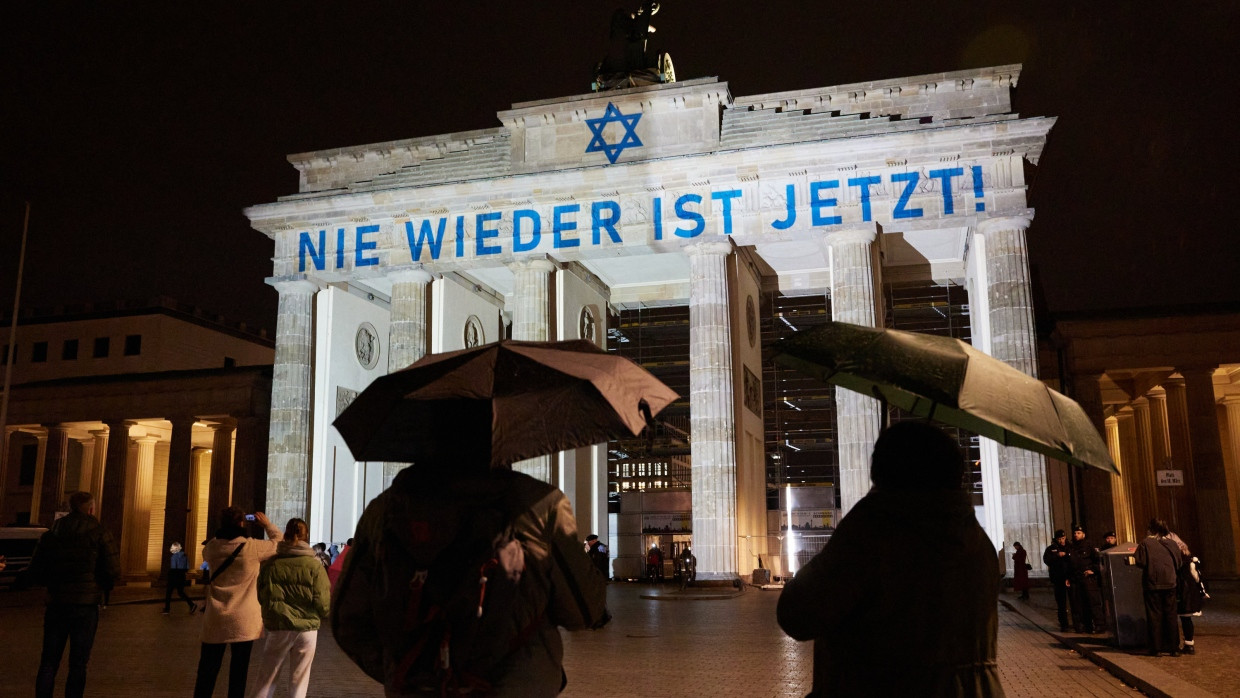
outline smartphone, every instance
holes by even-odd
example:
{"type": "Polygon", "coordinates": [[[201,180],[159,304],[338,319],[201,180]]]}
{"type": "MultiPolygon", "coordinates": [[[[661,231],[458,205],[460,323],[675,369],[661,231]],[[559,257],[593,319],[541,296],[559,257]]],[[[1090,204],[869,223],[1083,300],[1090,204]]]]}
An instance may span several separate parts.
{"type": "Polygon", "coordinates": [[[245,515],[245,520],[250,521],[254,521],[256,520],[254,515],[252,514],[249,514],[245,515]]]}

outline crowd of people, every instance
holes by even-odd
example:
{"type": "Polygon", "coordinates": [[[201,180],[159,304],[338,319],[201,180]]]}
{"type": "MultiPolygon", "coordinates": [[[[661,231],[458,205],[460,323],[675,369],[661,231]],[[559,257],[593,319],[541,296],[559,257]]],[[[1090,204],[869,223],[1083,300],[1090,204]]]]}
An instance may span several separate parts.
{"type": "MultiPolygon", "coordinates": [[[[293,517],[281,531],[261,512],[249,515],[235,506],[220,511],[218,528],[202,549],[208,575],[194,698],[210,698],[228,651],[228,697],[272,698],[282,666],[289,664],[289,696],[306,696],[320,627],[329,618],[336,643],[370,676],[383,683],[388,695],[555,695],[567,684],[559,629],[599,629],[611,619],[604,605],[610,553],[596,534],[580,541],[569,501],[558,488],[503,468],[445,480],[408,468],[366,508],[353,538],[341,549],[310,543],[307,521],[293,517]],[[262,641],[256,682],[247,693],[247,676],[255,642],[262,641]],[[253,538],[251,523],[266,535],[253,538]]],[[[964,459],[954,439],[926,422],[903,422],[882,431],[873,449],[870,492],[844,517],[824,549],[787,582],[777,604],[777,622],[792,638],[814,642],[813,695],[1003,695],[996,664],[998,587],[993,544],[979,524],[963,485],[964,459]],[[909,547],[906,532],[933,529],[935,545],[909,547]],[[922,575],[914,586],[904,583],[908,568],[948,572],[922,575]]],[[[70,651],[65,696],[82,696],[100,608],[120,574],[116,542],[94,516],[93,496],[83,491],[70,497],[70,514],[56,521],[37,546],[28,574],[48,588],[36,697],[50,696],[66,644],[70,651]]],[[[1133,558],[1142,573],[1150,655],[1195,652],[1194,624],[1209,596],[1202,578],[1202,562],[1162,520],[1153,519],[1133,558]]],[[[1084,528],[1075,525],[1071,543],[1060,529],[1042,555],[1054,593],[1060,629],[1094,634],[1105,625],[1100,593],[1101,553],[1117,544],[1113,531],[1102,550],[1089,544],[1084,528]]],[[[171,545],[164,614],[175,591],[194,614],[198,607],[183,591],[189,563],[180,543],[171,545]]],[[[1030,565],[1025,547],[1015,542],[1013,588],[1028,599],[1030,565]]],[[[661,576],[663,552],[653,545],[646,557],[650,579],[661,576]]],[[[697,568],[687,546],[681,554],[685,570],[697,568]]]]}

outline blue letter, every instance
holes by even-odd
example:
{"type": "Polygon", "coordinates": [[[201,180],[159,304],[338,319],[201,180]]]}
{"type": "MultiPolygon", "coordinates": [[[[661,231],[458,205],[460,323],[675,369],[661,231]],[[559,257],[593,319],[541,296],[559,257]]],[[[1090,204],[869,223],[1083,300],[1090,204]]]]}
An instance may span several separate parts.
{"type": "Polygon", "coordinates": [[[924,212],[919,208],[908,210],[907,206],[919,179],[919,174],[916,170],[911,172],[899,173],[891,175],[891,182],[907,182],[893,210],[893,219],[903,219],[921,217],[924,212]]]}
{"type": "Polygon", "coordinates": [[[308,231],[301,232],[299,238],[299,272],[304,272],[306,269],[306,256],[308,252],[316,270],[320,271],[324,270],[325,260],[325,230],[320,230],[317,251],[315,247],[308,231]]]}
{"type": "Polygon", "coordinates": [[[456,237],[455,240],[455,255],[458,259],[464,257],[464,245],[465,241],[464,220],[464,215],[457,216],[455,230],[456,237]]]}
{"type": "Polygon", "coordinates": [[[944,215],[952,215],[954,212],[954,205],[952,193],[951,178],[963,175],[963,169],[958,167],[949,169],[931,170],[928,176],[941,179],[942,183],[942,193],[944,201],[944,215]]]}
{"type": "Polygon", "coordinates": [[[872,217],[870,193],[870,186],[881,182],[881,176],[869,176],[848,179],[848,186],[856,186],[860,187],[860,198],[863,217],[863,221],[871,221],[872,217]]]}
{"type": "Polygon", "coordinates": [[[536,211],[528,209],[518,209],[513,212],[513,253],[533,250],[538,246],[541,236],[541,219],[536,211]],[[532,222],[532,228],[529,242],[521,242],[521,228],[520,223],[523,218],[532,222]]]}
{"type": "Polygon", "coordinates": [[[784,230],[790,228],[795,223],[796,215],[794,189],[793,183],[786,186],[786,207],[787,215],[785,219],[772,222],[772,227],[779,230],[784,230]]]}
{"type": "Polygon", "coordinates": [[[652,203],[652,215],[654,223],[654,239],[659,240],[663,239],[662,208],[662,204],[661,197],[654,197],[652,203]]]}
{"type": "Polygon", "coordinates": [[[839,180],[829,180],[810,183],[810,198],[809,203],[811,211],[811,221],[813,226],[818,226],[838,224],[842,222],[842,217],[838,215],[832,216],[822,216],[822,209],[836,206],[838,201],[834,198],[820,199],[819,194],[822,189],[834,189],[839,187],[839,180]]]}
{"type": "Polygon", "coordinates": [[[602,228],[606,228],[610,242],[623,243],[615,228],[621,217],[620,205],[614,201],[598,201],[592,203],[592,244],[599,245],[601,237],[600,232],[602,228]],[[600,214],[605,209],[611,212],[611,216],[605,219],[600,214]]]}
{"type": "Polygon", "coordinates": [[[497,211],[490,212],[477,214],[476,219],[476,252],[477,256],[482,256],[498,254],[502,252],[502,248],[498,245],[491,246],[485,244],[485,239],[498,237],[499,233],[498,228],[489,228],[485,227],[485,223],[499,220],[502,214],[497,211]]]}
{"type": "Polygon", "coordinates": [[[373,266],[378,265],[379,261],[377,257],[365,257],[363,252],[377,248],[377,242],[369,242],[365,241],[365,235],[371,233],[377,233],[381,227],[377,225],[359,226],[356,230],[355,261],[355,267],[373,266]]]}
{"type": "Polygon", "coordinates": [[[982,200],[984,195],[983,187],[982,166],[975,165],[971,167],[973,181],[974,197],[979,200],[975,205],[975,211],[980,212],[985,210],[985,204],[982,200]]]}
{"type": "Polygon", "coordinates": [[[675,204],[675,210],[677,215],[681,220],[692,221],[696,222],[693,227],[686,229],[679,226],[673,233],[680,237],[690,238],[695,237],[703,232],[705,225],[705,219],[701,214],[691,211],[685,210],[685,203],[693,203],[700,204],[702,200],[702,196],[695,194],[685,194],[678,198],[675,204]]]}
{"type": "Polygon", "coordinates": [[[414,226],[411,220],[405,222],[407,240],[413,261],[421,261],[423,244],[429,243],[432,261],[439,259],[442,242],[446,226],[446,218],[439,218],[437,231],[433,232],[429,219],[423,220],[419,235],[415,237],[414,226]]]}
{"type": "Polygon", "coordinates": [[[721,201],[724,220],[724,234],[730,235],[733,231],[731,205],[732,199],[739,198],[742,194],[741,190],[736,189],[714,192],[711,195],[712,199],[721,201]]]}
{"type": "Polygon", "coordinates": [[[335,255],[335,269],[342,269],[344,265],[345,232],[345,228],[338,228],[335,255]]]}
{"type": "Polygon", "coordinates": [[[562,216],[567,213],[577,213],[581,207],[577,204],[569,204],[553,208],[553,247],[557,249],[568,247],[576,247],[580,245],[580,240],[576,238],[563,239],[561,233],[576,230],[578,224],[573,220],[564,221],[562,216]]]}

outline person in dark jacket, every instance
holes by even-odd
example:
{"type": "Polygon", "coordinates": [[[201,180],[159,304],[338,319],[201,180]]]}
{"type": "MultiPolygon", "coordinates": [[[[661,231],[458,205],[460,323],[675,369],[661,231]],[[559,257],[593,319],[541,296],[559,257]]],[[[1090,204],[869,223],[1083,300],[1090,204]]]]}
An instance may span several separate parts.
{"type": "MultiPolygon", "coordinates": [[[[467,472],[463,458],[449,475],[413,466],[400,471],[390,487],[369,504],[357,526],[356,540],[332,598],[332,631],[337,644],[370,676],[384,683],[386,696],[438,696],[465,689],[489,696],[554,696],[564,687],[563,646],[557,626],[570,630],[602,627],[610,618],[605,609],[606,583],[583,550],[569,499],[554,486],[506,469],[467,472]],[[462,644],[442,656],[448,665],[433,685],[418,669],[425,651],[440,655],[436,647],[422,648],[412,640],[429,622],[408,624],[410,609],[420,609],[421,590],[412,597],[410,571],[416,550],[430,546],[440,536],[452,536],[447,525],[451,520],[478,520],[493,513],[509,523],[513,538],[498,552],[481,590],[475,580],[461,590],[478,610],[477,623],[468,654],[462,644]]],[[[429,570],[411,570],[421,589],[428,589],[436,572],[433,562],[429,570]]]]}
{"type": "Polygon", "coordinates": [[[84,694],[87,666],[98,624],[99,610],[104,590],[111,590],[120,574],[119,555],[113,537],[94,516],[95,502],[90,492],[77,492],[70,497],[70,513],[55,522],[40,539],[27,572],[33,580],[47,586],[47,607],[45,612],[43,646],[36,682],[36,698],[49,698],[53,695],[55,680],[66,643],[70,646],[68,674],[65,687],[65,697],[78,698],[84,694]]]}
{"type": "Polygon", "coordinates": [[[185,590],[188,567],[188,558],[179,542],[173,542],[170,546],[170,563],[165,591],[165,603],[162,613],[166,615],[170,614],[170,607],[172,595],[174,591],[187,603],[190,615],[197,611],[197,604],[189,598],[185,590]]]}
{"type": "Polygon", "coordinates": [[[1023,600],[1029,600],[1030,581],[1028,573],[1030,566],[1027,560],[1028,554],[1020,542],[1014,542],[1013,545],[1015,551],[1012,556],[1013,562],[1013,590],[1020,593],[1019,599],[1023,600]]]}
{"type": "Polygon", "coordinates": [[[1163,521],[1153,518],[1148,525],[1148,537],[1139,543],[1136,553],[1136,563],[1143,571],[1142,582],[1147,624],[1148,650],[1149,656],[1158,656],[1161,651],[1168,651],[1173,656],[1179,656],[1179,636],[1176,621],[1176,603],[1175,594],[1182,557],[1179,547],[1168,538],[1169,530],[1163,521]]]}
{"type": "Polygon", "coordinates": [[[1056,529],[1054,536],[1054,542],[1045,549],[1043,556],[1043,561],[1047,568],[1049,578],[1054,594],[1060,631],[1067,631],[1069,627],[1068,617],[1069,577],[1069,552],[1066,542],[1066,532],[1062,529],[1056,529]]]}
{"type": "Polygon", "coordinates": [[[1103,545],[1099,549],[1100,552],[1104,552],[1113,548],[1117,547],[1117,537],[1114,531],[1109,531],[1105,536],[1103,545]]]}
{"type": "Polygon", "coordinates": [[[288,690],[291,698],[305,698],[308,691],[311,667],[316,652],[318,631],[322,619],[328,616],[330,604],[330,586],[326,570],[308,543],[309,532],[306,522],[298,517],[288,520],[283,540],[278,544],[276,557],[263,563],[258,580],[258,598],[261,605],[265,636],[254,698],[271,698],[275,694],[277,678],[286,659],[291,661],[288,690]]]}
{"type": "Polygon", "coordinates": [[[871,470],[872,489],[842,520],[825,547],[787,583],[777,603],[777,622],[794,639],[814,642],[813,696],[1004,696],[996,665],[999,579],[995,546],[977,522],[968,492],[962,490],[964,459],[953,438],[925,422],[901,422],[883,431],[875,444],[871,470]],[[927,545],[909,545],[908,537],[912,531],[927,531],[934,539],[927,545]],[[920,571],[916,583],[909,584],[908,569],[920,571]]]}
{"type": "Polygon", "coordinates": [[[596,534],[591,534],[586,537],[586,551],[591,561],[602,574],[605,579],[609,578],[609,551],[607,547],[599,538],[596,534]]]}
{"type": "Polygon", "coordinates": [[[1182,555],[1182,561],[1178,576],[1176,593],[1177,609],[1183,634],[1183,642],[1182,653],[1187,654],[1195,654],[1195,627],[1193,617],[1201,617],[1205,599],[1210,599],[1202,574],[1203,564],[1199,557],[1192,554],[1187,544],[1174,533],[1170,532],[1167,537],[1176,543],[1182,555]]]}
{"type": "Polygon", "coordinates": [[[1069,587],[1075,632],[1089,634],[1100,632],[1104,621],[1101,605],[1101,595],[1099,582],[1101,566],[1100,552],[1087,540],[1086,533],[1081,525],[1073,525],[1073,541],[1068,545],[1069,587]]]}

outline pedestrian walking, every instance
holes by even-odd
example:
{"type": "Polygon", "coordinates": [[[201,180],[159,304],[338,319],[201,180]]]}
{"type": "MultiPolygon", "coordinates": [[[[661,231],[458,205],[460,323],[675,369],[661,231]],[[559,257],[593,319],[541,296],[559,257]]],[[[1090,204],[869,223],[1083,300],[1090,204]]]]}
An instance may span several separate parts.
{"type": "Polygon", "coordinates": [[[1186,654],[1195,654],[1195,624],[1193,618],[1201,616],[1205,600],[1210,598],[1202,574],[1203,565],[1199,557],[1193,555],[1185,542],[1175,532],[1170,532],[1167,538],[1175,542],[1181,553],[1182,562],[1178,572],[1176,593],[1177,609],[1181,625],[1183,641],[1182,652],[1186,654]]]}
{"type": "Polygon", "coordinates": [[[281,533],[260,511],[252,515],[252,520],[264,528],[270,540],[250,539],[245,528],[247,517],[241,508],[230,506],[221,511],[219,528],[203,548],[203,559],[209,564],[212,574],[204,599],[205,610],[200,655],[193,698],[211,698],[226,648],[230,651],[228,698],[244,698],[249,662],[254,642],[262,635],[263,621],[257,595],[257,581],[261,563],[277,555],[277,543],[283,539],[281,533]]]}
{"type": "Polygon", "coordinates": [[[572,630],[600,627],[607,622],[605,581],[582,548],[569,500],[556,487],[507,469],[465,471],[458,457],[450,473],[437,472],[423,462],[400,471],[390,487],[370,503],[358,524],[349,562],[332,597],[332,632],[337,643],[368,675],[383,683],[388,696],[494,695],[499,696],[555,696],[565,685],[562,642],[557,626],[572,630]]]}
{"type": "Polygon", "coordinates": [[[1057,609],[1057,617],[1060,631],[1065,632],[1069,630],[1068,606],[1069,591],[1069,553],[1066,541],[1066,532],[1062,529],[1056,529],[1053,543],[1046,548],[1043,555],[1043,561],[1047,568],[1049,578],[1053,591],[1057,609]]]}
{"type": "Polygon", "coordinates": [[[166,583],[164,605],[162,612],[165,616],[169,614],[172,595],[174,591],[187,603],[190,615],[197,611],[197,605],[187,594],[185,590],[188,571],[188,559],[180,543],[175,541],[169,546],[170,562],[168,576],[166,583]]]}
{"type": "Polygon", "coordinates": [[[26,573],[35,581],[46,586],[47,594],[42,652],[36,680],[36,698],[51,698],[65,646],[69,644],[69,663],[65,689],[66,698],[79,698],[84,695],[88,665],[98,624],[103,592],[112,588],[120,575],[119,555],[113,537],[94,516],[95,502],[90,492],[78,492],[69,497],[70,513],[53,523],[51,528],[41,536],[26,573]]]}
{"type": "Polygon", "coordinates": [[[1012,544],[1015,550],[1012,556],[1013,562],[1013,590],[1020,593],[1019,598],[1022,600],[1029,600],[1029,596],[1030,582],[1028,573],[1032,566],[1027,562],[1027,552],[1019,541],[1012,544]]]}
{"type": "Polygon", "coordinates": [[[259,671],[252,698],[272,698],[281,668],[287,659],[290,663],[288,691],[291,698],[305,698],[308,691],[311,667],[316,651],[318,631],[322,619],[328,616],[330,601],[330,586],[325,568],[308,542],[309,528],[303,519],[292,518],[288,522],[276,556],[262,565],[258,581],[258,593],[265,633],[259,671]]]}
{"type": "Polygon", "coordinates": [[[969,493],[962,490],[964,459],[954,439],[926,422],[902,422],[884,430],[875,444],[871,468],[872,489],[845,516],[824,548],[786,584],[777,604],[778,624],[795,640],[814,640],[813,692],[814,696],[1004,696],[996,665],[999,580],[994,545],[977,522],[969,493]],[[908,545],[909,531],[925,531],[933,538],[924,545],[908,545]],[[909,568],[919,571],[915,585],[907,583],[909,568]]]}
{"type": "Polygon", "coordinates": [[[355,542],[351,536],[333,559],[327,570],[330,584],[332,589],[334,590],[347,562],[349,551],[355,542]]]}
{"type": "Polygon", "coordinates": [[[658,548],[657,544],[653,544],[647,554],[646,561],[647,571],[647,576],[651,582],[659,582],[663,581],[663,557],[661,549],[658,548]]]}
{"type": "Polygon", "coordinates": [[[1100,553],[1087,539],[1086,533],[1081,525],[1073,525],[1073,540],[1068,546],[1069,583],[1070,597],[1075,632],[1087,634],[1101,632],[1104,618],[1101,605],[1100,578],[1101,564],[1100,553]]]}

